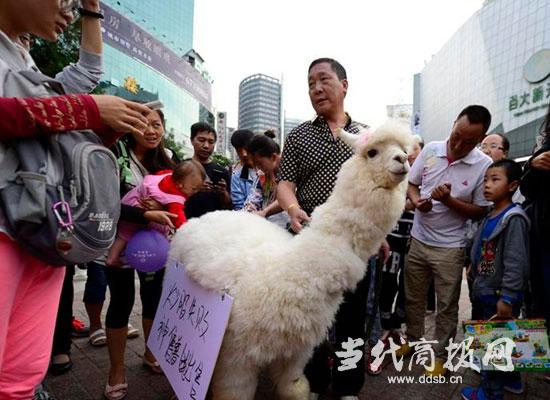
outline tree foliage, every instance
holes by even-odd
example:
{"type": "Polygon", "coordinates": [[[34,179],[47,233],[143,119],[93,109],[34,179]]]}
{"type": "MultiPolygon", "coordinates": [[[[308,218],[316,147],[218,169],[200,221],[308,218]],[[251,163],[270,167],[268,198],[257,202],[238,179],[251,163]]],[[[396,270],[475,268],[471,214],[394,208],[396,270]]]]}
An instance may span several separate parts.
{"type": "Polygon", "coordinates": [[[213,161],[214,161],[223,166],[226,167],[230,166],[232,162],[231,161],[230,159],[219,153],[214,153],[212,156],[213,161]]]}
{"type": "Polygon", "coordinates": [[[40,38],[34,37],[31,46],[30,52],[38,68],[45,74],[52,77],[62,70],[65,66],[78,61],[79,55],[81,27],[79,23],[74,23],[69,26],[60,37],[58,42],[53,43],[40,38]]]}
{"type": "Polygon", "coordinates": [[[171,129],[170,132],[166,133],[164,137],[164,140],[166,147],[173,151],[176,155],[179,160],[181,160],[185,159],[185,151],[183,146],[180,142],[176,141],[175,135],[173,129],[171,129]]]}

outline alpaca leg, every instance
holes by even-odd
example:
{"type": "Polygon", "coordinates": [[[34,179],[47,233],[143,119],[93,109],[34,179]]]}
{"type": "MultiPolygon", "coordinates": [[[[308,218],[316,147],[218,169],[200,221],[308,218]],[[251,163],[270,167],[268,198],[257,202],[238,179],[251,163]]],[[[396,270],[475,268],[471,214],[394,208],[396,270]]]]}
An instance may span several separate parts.
{"type": "Polygon", "coordinates": [[[255,395],[258,381],[258,370],[256,367],[244,364],[232,365],[217,365],[211,384],[212,395],[212,400],[253,400],[255,395]]]}
{"type": "Polygon", "coordinates": [[[280,359],[275,361],[270,368],[271,377],[276,385],[278,394],[282,400],[308,400],[310,393],[309,384],[303,372],[306,364],[312,352],[307,352],[290,359],[280,359]]]}

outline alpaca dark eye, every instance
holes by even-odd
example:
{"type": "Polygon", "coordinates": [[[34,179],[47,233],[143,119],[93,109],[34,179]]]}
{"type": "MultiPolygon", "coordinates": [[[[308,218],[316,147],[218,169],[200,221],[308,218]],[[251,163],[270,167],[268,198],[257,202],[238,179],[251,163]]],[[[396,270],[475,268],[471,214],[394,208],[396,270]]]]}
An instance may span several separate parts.
{"type": "Polygon", "coordinates": [[[372,149],[367,152],[368,157],[371,158],[375,157],[378,153],[379,152],[375,149],[372,149]]]}

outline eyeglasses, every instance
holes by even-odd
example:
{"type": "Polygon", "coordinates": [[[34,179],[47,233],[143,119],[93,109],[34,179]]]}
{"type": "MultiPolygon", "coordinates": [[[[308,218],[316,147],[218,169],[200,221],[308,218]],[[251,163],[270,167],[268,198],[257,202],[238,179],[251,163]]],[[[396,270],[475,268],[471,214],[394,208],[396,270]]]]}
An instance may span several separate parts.
{"type": "Polygon", "coordinates": [[[490,149],[493,150],[499,149],[500,150],[504,150],[504,148],[493,143],[493,144],[488,145],[486,144],[482,144],[478,147],[482,150],[490,149]]]}
{"type": "Polygon", "coordinates": [[[71,12],[75,10],[79,7],[81,6],[80,1],[81,0],[59,0],[60,9],[62,13],[67,13],[71,12]]]}

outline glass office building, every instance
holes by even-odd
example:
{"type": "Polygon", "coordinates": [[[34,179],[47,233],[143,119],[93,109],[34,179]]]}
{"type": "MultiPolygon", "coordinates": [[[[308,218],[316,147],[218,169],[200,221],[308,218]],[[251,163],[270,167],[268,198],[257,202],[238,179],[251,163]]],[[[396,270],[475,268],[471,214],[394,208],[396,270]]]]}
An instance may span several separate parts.
{"type": "Polygon", "coordinates": [[[457,114],[466,106],[472,104],[482,104],[490,110],[493,117],[490,132],[502,132],[509,138],[511,145],[510,156],[515,158],[529,155],[532,151],[538,131],[550,103],[550,0],[488,0],[451,38],[414,79],[414,101],[413,108],[415,127],[426,141],[440,140],[448,136],[457,114]]]}
{"type": "Polygon", "coordinates": [[[133,0],[104,0],[101,5],[105,18],[103,23],[104,53],[104,74],[101,87],[105,92],[144,102],[159,99],[165,104],[163,110],[166,120],[166,130],[173,133],[176,140],[184,145],[187,156],[192,154],[189,138],[189,129],[192,124],[200,120],[214,124],[214,117],[211,111],[211,80],[205,71],[188,62],[190,53],[196,55],[193,51],[193,32],[194,0],[164,0],[160,2],[133,0]]]}
{"type": "Polygon", "coordinates": [[[279,80],[263,74],[256,74],[243,79],[239,86],[239,100],[238,123],[239,129],[248,129],[256,133],[262,133],[267,130],[274,130],[278,138],[281,133],[281,95],[282,87],[279,80]]]}

